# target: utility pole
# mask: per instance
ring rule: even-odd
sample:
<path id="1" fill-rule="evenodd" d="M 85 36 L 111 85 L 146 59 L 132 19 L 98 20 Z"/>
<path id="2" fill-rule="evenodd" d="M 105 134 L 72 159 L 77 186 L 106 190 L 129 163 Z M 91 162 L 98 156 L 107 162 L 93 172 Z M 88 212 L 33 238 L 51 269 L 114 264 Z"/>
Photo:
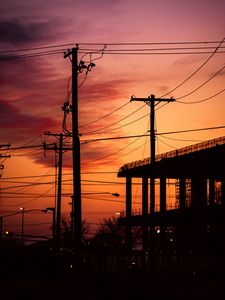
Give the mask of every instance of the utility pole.
<path id="1" fill-rule="evenodd" d="M 72 197 L 74 211 L 73 222 L 73 238 L 76 248 L 80 248 L 82 241 L 82 218 L 81 195 L 81 182 L 80 159 L 80 143 L 78 127 L 78 75 L 79 71 L 78 64 L 78 46 L 72 49 L 65 53 L 64 58 L 72 56 L 71 63 L 72 61 L 72 136 L 73 140 L 72 145 L 73 174 L 73 199 Z"/>
<path id="2" fill-rule="evenodd" d="M 151 158 L 150 162 L 153 169 L 154 171 L 155 159 L 155 125 L 154 127 L 155 121 L 155 102 L 172 102 L 176 100 L 172 97 L 167 99 L 158 98 L 155 98 L 155 95 L 151 95 L 150 97 L 146 98 L 137 98 L 134 96 L 132 96 L 130 101 L 142 101 L 149 105 L 150 107 L 150 158 Z M 150 213 L 154 214 L 155 210 L 155 187 L 154 176 L 151 176 L 150 187 Z"/>
<path id="3" fill-rule="evenodd" d="M 62 156 L 63 138 L 63 134 L 60 134 L 59 137 L 59 150 L 58 167 L 58 185 L 57 202 L 57 220 L 56 235 L 56 239 L 58 244 L 60 243 L 61 231 L 61 199 L 62 181 Z"/>
<path id="4" fill-rule="evenodd" d="M 4 147 L 8 148 L 12 145 L 10 144 L 1 144 L 0 146 L 0 150 L 2 148 L 6 148 Z M 4 155 L 0 154 L 0 159 L 5 158 L 10 158 L 10 155 Z M 4 165 L 0 163 L 0 170 L 4 170 Z M 0 173 L 0 179 L 1 177 L 2 173 L 1 175 Z M 5 150 L 9 150 L 7 149 L 2 149 Z"/>
<path id="5" fill-rule="evenodd" d="M 155 102 L 172 102 L 176 100 L 172 97 L 167 99 L 158 98 L 155 98 L 155 95 L 151 95 L 150 97 L 146 98 L 137 98 L 134 96 L 132 96 L 130 101 L 140 101 L 144 102 L 150 106 L 150 159 L 151 167 L 153 171 L 153 175 L 151 175 L 150 180 L 150 216 L 153 220 L 154 219 L 155 207 L 155 178 L 154 174 L 155 162 L 155 115 Z M 152 238 L 154 235 L 154 225 L 151 229 L 152 233 Z"/>
<path id="6" fill-rule="evenodd" d="M 45 135 L 49 135 L 59 137 L 59 148 L 55 143 L 55 146 L 51 148 L 44 144 L 44 149 L 53 150 L 58 151 L 59 158 L 58 159 L 58 182 L 57 201 L 57 208 L 56 227 L 56 240 L 58 247 L 60 243 L 61 233 L 61 205 L 62 177 L 62 165 L 63 145 L 63 134 L 55 134 L 47 132 L 45 132 Z M 54 211 L 53 216 L 55 219 L 55 213 Z M 53 223 L 53 226 L 55 226 L 55 220 Z M 55 232 L 55 228 L 53 228 L 53 232 Z"/>

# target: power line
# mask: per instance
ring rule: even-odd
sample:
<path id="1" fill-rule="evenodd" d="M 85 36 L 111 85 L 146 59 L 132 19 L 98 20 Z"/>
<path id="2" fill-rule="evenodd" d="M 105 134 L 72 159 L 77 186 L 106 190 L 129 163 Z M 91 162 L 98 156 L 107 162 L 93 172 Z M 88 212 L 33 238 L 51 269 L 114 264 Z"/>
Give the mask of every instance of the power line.
<path id="1" fill-rule="evenodd" d="M 38 144 L 40 145 L 34 145 L 26 146 L 22 146 L 9 148 L 9 151 L 16 150 L 26 149 L 33 148 L 38 148 L 42 147 L 43 149 L 43 144 Z M 46 146 L 49 146 L 54 145 L 54 143 L 51 143 Z"/>
<path id="2" fill-rule="evenodd" d="M 218 42 L 219 44 L 213 53 L 211 53 L 211 54 L 197 69 L 192 73 L 183 81 L 174 88 L 167 93 L 161 96 L 161 97 L 168 96 L 166 95 L 170 94 L 176 90 L 184 84 L 190 79 L 204 67 L 211 59 L 215 54 L 217 52 L 218 54 L 218 50 L 223 43 L 224 43 L 225 39 L 224 37 L 222 40 L 223 41 Z"/>
<path id="3" fill-rule="evenodd" d="M 123 52 L 120 50 L 116 51 L 118 52 L 114 52 L 112 51 L 108 50 L 103 54 L 108 55 L 130 55 L 138 56 L 142 55 L 146 56 L 150 56 L 156 55 L 154 56 L 169 55 L 201 55 L 212 54 L 215 52 L 209 51 L 187 51 L 181 52 L 177 51 L 173 52 L 129 52 Z M 63 54 L 65 51 L 65 49 L 61 49 L 63 50 L 51 51 L 41 52 L 30 54 L 7 56 L 0 57 L 0 61 L 6 61 L 31 58 L 47 56 L 59 54 Z M 217 51 L 217 54 L 224 54 L 225 52 L 225 51 Z M 86 54 L 86 51 L 81 51 L 80 49 L 79 53 L 84 54 Z"/>
<path id="4" fill-rule="evenodd" d="M 203 142 L 203 140 L 188 139 L 180 139 L 168 137 L 161 135 L 161 137 L 172 140 L 186 142 Z"/>
<path id="5" fill-rule="evenodd" d="M 190 132 L 202 131 L 209 130 L 213 130 L 225 128 L 225 126 L 219 126 L 215 127 L 201 128 L 196 129 L 182 130 L 178 131 L 164 132 L 160 133 L 156 133 L 156 135 L 160 135 L 173 134 L 185 133 Z"/>
<path id="6" fill-rule="evenodd" d="M 13 177 L 1 178 L 1 182 L 8 180 L 19 179 L 27 179 L 31 178 L 46 177 L 51 177 L 56 175 L 54 174 L 50 175 L 33 175 L 23 176 Z M 81 174 L 85 175 L 90 174 L 117 174 L 117 172 L 111 171 L 95 171 L 91 172 L 82 172 Z M 64 173 L 61 175 L 66 176 L 72 176 L 72 173 Z"/>
<path id="7" fill-rule="evenodd" d="M 122 128 L 130 125 L 150 115 L 149 114 L 149 113 L 146 114 L 140 117 L 139 118 L 132 121 L 128 123 L 112 129 L 105 131 L 98 132 L 94 133 L 88 133 L 90 134 L 86 133 L 86 135 L 88 135 L 99 134 L 111 132 Z"/>
<path id="8" fill-rule="evenodd" d="M 112 126 L 119 123 L 120 122 L 124 120 L 134 114 L 139 111 L 144 107 L 146 106 L 146 104 L 142 106 L 137 109 L 128 115 L 117 121 L 111 124 L 96 130 L 91 131 L 82 133 L 82 135 L 86 135 L 99 133 L 99 134 L 103 132 L 100 130 L 103 130 Z"/>
<path id="9" fill-rule="evenodd" d="M 168 147 L 172 148 L 176 150 L 177 148 L 163 141 L 157 136 L 157 140 L 159 140 L 159 141 L 167 146 L 170 146 Z"/>
<path id="10" fill-rule="evenodd" d="M 183 101 L 175 101 L 182 104 L 195 104 L 204 102 L 209 100 L 221 94 L 225 91 L 225 89 L 222 90 L 217 93 L 213 95 L 208 97 L 201 100 L 187 102 Z"/>
<path id="11" fill-rule="evenodd" d="M 130 101 L 117 108 L 111 112 L 95 120 L 80 126 L 80 128 L 82 128 L 88 126 L 101 120 L 104 118 L 105 118 L 112 114 L 128 105 L 130 102 Z"/>
<path id="12" fill-rule="evenodd" d="M 43 150 L 34 150 L 29 152 L 18 154 L 11 154 L 12 157 L 27 156 L 31 156 L 41 154 L 43 154 Z"/>
<path id="13" fill-rule="evenodd" d="M 118 160 L 123 157 L 129 155 L 134 152 L 143 147 L 144 145 L 145 147 L 146 142 L 143 144 L 142 144 L 139 146 L 126 153 L 121 155 L 118 157 L 117 156 L 117 160 Z M 107 161 L 106 163 L 110 163 L 116 161 L 114 160 L 109 160 L 111 161 Z M 146 135 L 149 136 L 149 135 L 150 134 Z"/>
<path id="14" fill-rule="evenodd" d="M 50 192 L 51 190 L 55 188 L 54 186 L 52 187 L 48 190 L 39 196 L 36 197 L 30 200 L 22 202 L 23 203 L 16 204 L 18 205 L 22 205 L 30 203 L 44 196 Z M 7 206 L 13 207 L 16 205 L 8 205 Z"/>
<path id="15" fill-rule="evenodd" d="M 178 100 L 181 99 L 182 99 L 192 94 L 198 90 L 205 85 L 215 77 L 225 68 L 225 66 L 224 66 L 220 69 L 208 79 L 203 83 L 199 86 L 190 92 L 182 96 L 177 98 Z"/>
<path id="16" fill-rule="evenodd" d="M 114 131 L 130 125 L 150 115 L 149 114 L 149 113 L 146 114 L 128 123 L 115 128 L 110 129 L 110 130 L 98 132 L 97 131 L 93 132 L 82 133 L 84 134 L 82 135 L 92 135 L 106 133 Z M 160 109 L 169 103 L 165 103 L 163 104 L 159 107 L 156 109 L 154 110 L 156 111 Z M 144 107 L 145 107 L 146 104 L 145 104 L 139 108 L 139 109 L 134 112 L 136 112 Z M 123 120 L 127 118 L 128 117 L 133 114 L 133 113 L 129 115 L 122 119 Z M 112 125 L 108 126 L 109 127 L 114 124 L 110 124 Z M 119 122 L 115 122 L 115 124 L 117 123 Z"/>
<path id="17" fill-rule="evenodd" d="M 132 135 L 126 136 L 103 138 L 89 140 L 83 141 L 84 144 L 87 143 L 95 142 L 100 141 L 110 140 L 125 139 L 140 137 L 145 137 L 150 135 L 148 134 L 143 134 L 139 135 Z M 194 131 L 211 130 L 221 129 L 225 128 L 225 125 L 220 126 L 206 128 L 194 129 L 190 129 L 179 131 L 164 132 L 160 133 L 156 133 L 156 135 L 172 134 L 176 134 L 190 132 Z"/>
<path id="18" fill-rule="evenodd" d="M 128 46 L 153 45 L 188 45 L 192 44 L 196 45 L 201 44 L 207 45 L 208 44 L 217 44 L 221 41 L 176 41 L 174 42 L 135 42 L 137 43 L 130 42 L 122 43 L 124 42 L 116 43 L 88 43 L 70 42 L 72 43 L 53 45 L 36 47 L 19 49 L 10 50 L 0 51 L 0 54 L 6 53 L 17 52 L 23 52 L 28 51 L 39 50 L 55 48 L 64 47 L 68 47 L 76 45 L 81 45 L 100 46 L 104 45 L 111 46 Z"/>
<path id="19" fill-rule="evenodd" d="M 89 161 L 84 162 L 84 164 L 88 164 L 91 163 L 95 161 L 101 160 L 114 155 L 117 154 L 123 150 L 128 147 L 132 144 L 139 140 L 140 138 L 141 137 L 137 137 L 137 138 L 122 148 L 112 153 L 102 157 Z"/>
<path id="20" fill-rule="evenodd" d="M 14 55 L 10 56 L 2 56 L 0 57 L 0 61 L 5 61 L 14 60 L 30 58 L 46 56 L 58 54 L 64 54 L 62 53 L 66 50 L 64 49 L 61 50 L 49 51 L 33 53 L 29 54 Z"/>
<path id="21" fill-rule="evenodd" d="M 157 49 L 158 50 L 152 49 L 126 49 L 126 51 L 123 49 L 118 49 L 104 50 L 104 54 L 115 55 L 184 55 L 195 54 L 193 55 L 202 54 L 213 54 L 215 51 L 209 51 L 210 49 L 214 50 L 214 47 L 209 48 L 205 48 L 194 47 L 190 48 L 176 48 L 164 49 L 165 48 Z M 64 48 L 60 49 L 59 49 L 46 51 L 31 52 L 31 53 L 6 56 L 4 54 L 11 53 L 20 52 L 24 52 L 28 51 L 28 50 L 17 50 L 1 51 L 0 53 L 4 56 L 0 57 L 0 61 L 4 61 L 30 58 L 46 56 L 58 54 L 63 54 L 63 53 L 68 50 Z M 79 52 L 81 54 L 86 54 L 88 50 L 90 54 L 95 53 L 96 53 L 96 50 L 92 50 L 88 49 L 80 49 Z M 220 51 L 216 48 L 216 53 L 221 54 L 225 53 L 225 51 Z M 174 51 L 172 52 L 167 52 L 169 51 Z M 103 44 L 99 44 L 97 45 L 101 45 Z M 109 45 L 111 44 L 107 44 L 105 45 Z M 29 50 L 30 51 L 32 51 L 32 49 Z M 153 52 L 153 51 L 157 51 L 157 52 Z M 142 51 L 147 51 L 145 52 Z"/>
<path id="22" fill-rule="evenodd" d="M 155 55 L 191 55 L 210 54 L 215 53 L 211 51 L 197 51 L 193 52 L 189 51 L 183 52 L 147 52 L 124 52 L 120 51 L 116 52 L 113 52 L 109 50 L 105 52 L 105 55 L 130 55 L 138 56 L 142 55 L 146 56 Z M 225 52 L 225 51 L 217 51 L 218 54 L 224 54 Z M 80 53 L 82 53 L 81 51 Z"/>

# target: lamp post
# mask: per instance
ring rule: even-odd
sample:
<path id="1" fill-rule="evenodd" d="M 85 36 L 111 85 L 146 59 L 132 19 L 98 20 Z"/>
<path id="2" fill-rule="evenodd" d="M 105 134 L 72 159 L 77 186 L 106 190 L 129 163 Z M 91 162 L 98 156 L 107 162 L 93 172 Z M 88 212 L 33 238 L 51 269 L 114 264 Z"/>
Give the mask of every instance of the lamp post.
<path id="1" fill-rule="evenodd" d="M 72 205 L 71 210 L 70 216 L 71 218 L 71 233 L 73 237 L 73 232 L 74 216 L 74 206 L 73 195 L 71 195 L 71 197 L 72 201 L 67 204 Z M 86 195 L 99 194 L 109 194 L 115 197 L 119 197 L 120 195 L 121 194 L 114 192 L 116 193 L 106 192 L 83 192 L 82 195 Z M 68 196 L 71 194 L 62 194 L 62 196 Z"/>
<path id="2" fill-rule="evenodd" d="M 48 211 L 52 211 L 52 221 L 53 219 L 52 224 L 52 239 L 54 242 L 55 238 L 55 226 L 56 228 L 55 224 L 56 226 L 55 221 L 56 221 L 55 218 L 55 207 L 49 207 L 44 210 L 43 211 L 47 213 Z"/>
<path id="3" fill-rule="evenodd" d="M 22 221 L 21 236 L 21 242 L 23 248 L 24 245 L 24 212 L 25 208 L 24 207 L 20 207 L 20 209 L 22 216 Z"/>
<path id="4" fill-rule="evenodd" d="M 103 192 L 83 192 L 85 193 L 81 193 L 85 195 L 92 194 L 109 194 L 115 197 L 119 197 L 121 195 L 117 193 Z"/>
<path id="5" fill-rule="evenodd" d="M 53 241 L 55 238 L 55 207 L 49 207 L 45 209 L 30 209 L 26 210 L 24 207 L 20 207 L 19 212 L 16 212 L 0 216 L 0 240 L 2 236 L 3 226 L 3 218 L 8 217 L 9 217 L 20 214 L 22 215 L 21 234 L 21 241 L 22 247 L 24 244 L 24 214 L 28 212 L 42 212 L 47 213 L 48 211 L 52 211 L 53 215 L 52 230 L 53 230 L 52 235 Z"/>

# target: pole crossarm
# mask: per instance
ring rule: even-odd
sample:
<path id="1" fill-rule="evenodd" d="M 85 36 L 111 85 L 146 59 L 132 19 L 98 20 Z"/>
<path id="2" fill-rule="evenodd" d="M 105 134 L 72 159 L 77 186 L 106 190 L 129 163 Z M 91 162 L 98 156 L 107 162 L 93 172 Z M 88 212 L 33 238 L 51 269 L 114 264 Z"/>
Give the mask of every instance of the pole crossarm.
<path id="1" fill-rule="evenodd" d="M 173 97 L 169 98 L 156 98 L 154 97 L 156 96 L 152 95 L 146 98 L 137 98 L 133 95 L 132 94 L 130 101 L 130 102 L 135 101 L 137 101 L 148 102 L 154 99 L 154 101 L 163 102 L 172 102 L 176 101 Z"/>
<path id="2" fill-rule="evenodd" d="M 175 100 L 175 99 L 171 97 L 172 98 L 155 98 L 155 95 L 152 95 L 146 98 L 136 98 L 135 96 L 131 96 L 130 102 L 135 101 L 139 101 L 144 102 L 150 106 L 150 144 L 151 164 L 153 168 L 155 165 L 155 141 L 156 137 L 155 128 L 155 102 L 167 102 L 167 103 L 176 101 Z M 155 211 L 155 178 L 153 174 L 150 179 L 150 214 L 154 215 Z"/>
<path id="3" fill-rule="evenodd" d="M 45 150 L 53 150 L 57 151 L 58 149 L 58 151 L 62 150 L 67 151 L 71 151 L 74 150 L 70 147 L 58 147 L 56 143 L 55 143 L 53 147 L 48 146 L 45 141 L 43 144 L 44 151 Z M 61 133 L 52 133 L 48 131 L 45 131 L 45 135 L 50 136 L 58 137 L 59 139 L 59 143 L 60 141 L 61 136 L 63 139 L 64 137 L 67 138 L 68 136 L 68 135 Z"/>

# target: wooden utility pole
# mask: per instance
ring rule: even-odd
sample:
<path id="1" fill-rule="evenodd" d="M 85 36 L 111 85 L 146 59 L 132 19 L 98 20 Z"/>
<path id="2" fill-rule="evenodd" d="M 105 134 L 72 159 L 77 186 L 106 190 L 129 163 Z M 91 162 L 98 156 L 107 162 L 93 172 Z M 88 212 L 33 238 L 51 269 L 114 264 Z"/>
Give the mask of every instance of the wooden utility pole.
<path id="1" fill-rule="evenodd" d="M 62 181 L 62 157 L 63 139 L 63 135 L 62 132 L 59 136 L 59 150 L 58 167 L 58 185 L 57 202 L 57 216 L 56 221 L 57 219 L 56 234 L 56 239 L 58 243 L 60 243 L 61 233 L 61 199 Z"/>
<path id="2" fill-rule="evenodd" d="M 80 248 L 82 241 L 82 218 L 81 195 L 81 182 L 80 159 L 80 143 L 78 125 L 79 124 L 78 119 L 79 116 L 78 111 L 78 75 L 79 71 L 78 66 L 78 47 L 68 51 L 64 56 L 64 58 L 69 57 L 67 56 L 72 56 L 71 63 L 72 61 L 72 136 L 73 140 L 72 147 L 73 172 L 73 199 L 72 197 L 74 211 L 73 214 L 73 236 L 75 247 Z"/>
<path id="3" fill-rule="evenodd" d="M 12 144 L 1 144 L 0 147 L 0 149 L 4 150 L 8 150 L 8 149 L 11 145 Z M 0 159 L 5 158 L 10 158 L 10 155 L 4 155 L 0 154 Z M 4 169 L 4 165 L 2 164 L 0 164 L 0 170 L 3 170 Z M 5 148 L 6 146 L 7 149 L 3 149 L 1 148 Z M 0 179 L 1 177 L 2 173 L 1 175 L 0 173 Z"/>
<path id="4" fill-rule="evenodd" d="M 150 97 L 146 98 L 137 98 L 133 96 L 132 96 L 130 101 L 142 101 L 149 105 L 150 107 L 150 158 L 150 162 L 153 168 L 154 168 L 155 160 L 155 125 L 154 127 L 155 121 L 155 102 L 172 102 L 176 100 L 173 98 L 164 99 L 160 98 L 155 98 L 155 95 L 151 95 Z M 150 187 L 150 212 L 153 213 L 155 212 L 155 189 L 154 176 L 151 176 Z"/>
<path id="5" fill-rule="evenodd" d="M 61 194 L 62 188 L 62 157 L 64 148 L 63 147 L 63 134 L 55 134 L 47 132 L 46 131 L 45 135 L 56 136 L 54 137 L 59 137 L 59 147 L 57 147 L 56 143 L 54 147 L 48 147 L 48 146 L 44 144 L 44 149 L 47 150 L 51 150 L 58 151 L 58 156 L 59 154 L 58 161 L 58 182 L 57 201 L 57 208 L 56 227 L 56 241 L 58 246 L 59 246 L 61 237 L 61 198 L 62 192 Z M 53 216 L 55 219 L 55 213 L 54 211 Z M 53 232 L 55 232 L 55 228 L 53 228 Z M 55 224 L 55 222 L 53 219 L 53 224 Z"/>
<path id="6" fill-rule="evenodd" d="M 155 160 L 155 102 L 172 102 L 176 100 L 173 98 L 164 99 L 160 98 L 155 98 L 155 95 L 151 95 L 150 97 L 146 98 L 137 98 L 134 96 L 132 96 L 130 101 L 140 101 L 144 102 L 150 106 L 150 159 L 151 167 L 153 171 L 153 175 L 151 175 L 150 180 L 150 215 L 153 219 L 154 218 L 155 208 L 155 178 L 154 174 Z M 154 231 L 154 228 L 151 230 Z M 147 236 L 146 233 L 145 236 Z M 145 244 L 147 244 L 146 241 Z"/>

